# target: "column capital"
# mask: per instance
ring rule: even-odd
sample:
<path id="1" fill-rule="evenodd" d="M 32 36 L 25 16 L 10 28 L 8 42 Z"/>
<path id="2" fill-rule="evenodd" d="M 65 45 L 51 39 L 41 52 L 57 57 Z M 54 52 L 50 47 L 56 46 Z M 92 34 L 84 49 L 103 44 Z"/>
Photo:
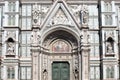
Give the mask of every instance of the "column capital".
<path id="1" fill-rule="evenodd" d="M 41 50 L 40 46 L 32 46 L 31 48 L 31 52 L 40 52 Z"/>

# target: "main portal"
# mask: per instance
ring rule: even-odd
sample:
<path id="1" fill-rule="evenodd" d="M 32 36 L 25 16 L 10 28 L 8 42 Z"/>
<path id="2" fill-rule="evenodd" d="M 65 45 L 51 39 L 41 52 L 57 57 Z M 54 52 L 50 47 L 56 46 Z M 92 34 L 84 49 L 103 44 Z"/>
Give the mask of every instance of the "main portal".
<path id="1" fill-rule="evenodd" d="M 53 62 L 52 67 L 52 80 L 70 80 L 70 67 L 68 62 Z"/>

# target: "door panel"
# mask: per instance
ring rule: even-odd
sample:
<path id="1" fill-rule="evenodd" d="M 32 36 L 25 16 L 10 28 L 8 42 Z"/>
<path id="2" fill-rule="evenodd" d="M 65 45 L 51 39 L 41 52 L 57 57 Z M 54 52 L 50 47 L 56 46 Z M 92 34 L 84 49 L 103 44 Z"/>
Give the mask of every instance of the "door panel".
<path id="1" fill-rule="evenodd" d="M 69 74 L 70 76 L 69 72 L 70 74 L 69 68 L 69 64 L 66 62 L 56 62 L 52 64 L 52 80 L 70 80 L 69 76 L 70 78 Z"/>
<path id="2" fill-rule="evenodd" d="M 52 70 L 52 76 L 53 80 L 60 80 L 60 68 L 58 63 L 54 64 L 52 66 L 53 69 Z"/>

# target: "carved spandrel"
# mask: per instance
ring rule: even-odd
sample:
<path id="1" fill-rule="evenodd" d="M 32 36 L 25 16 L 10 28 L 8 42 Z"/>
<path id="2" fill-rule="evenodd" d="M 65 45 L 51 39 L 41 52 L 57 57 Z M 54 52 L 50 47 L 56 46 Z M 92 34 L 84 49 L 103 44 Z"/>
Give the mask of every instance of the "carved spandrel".
<path id="1" fill-rule="evenodd" d="M 106 31 L 105 34 L 105 40 L 106 40 L 110 37 L 114 39 L 114 32 L 112 31 Z"/>
<path id="2" fill-rule="evenodd" d="M 80 13 L 81 5 L 70 5 L 70 8 L 73 13 L 73 14 L 78 22 L 79 24 L 80 22 L 80 17 L 79 19 Z"/>
<path id="3" fill-rule="evenodd" d="M 71 10 L 73 13 L 73 14 L 78 22 L 79 23 L 83 26 L 81 27 L 88 27 L 89 15 L 88 6 L 86 5 L 81 5 L 83 6 L 79 5 L 70 5 Z"/>
<path id="4" fill-rule="evenodd" d="M 11 38 L 15 40 L 16 36 L 16 33 L 13 31 L 8 31 L 6 35 L 6 40 L 9 38 Z"/>
<path id="5" fill-rule="evenodd" d="M 33 27 L 37 27 L 41 24 L 47 13 L 50 7 L 50 5 L 42 5 L 35 3 L 35 5 L 33 5 L 32 16 L 34 17 L 32 18 L 33 20 L 32 19 Z"/>

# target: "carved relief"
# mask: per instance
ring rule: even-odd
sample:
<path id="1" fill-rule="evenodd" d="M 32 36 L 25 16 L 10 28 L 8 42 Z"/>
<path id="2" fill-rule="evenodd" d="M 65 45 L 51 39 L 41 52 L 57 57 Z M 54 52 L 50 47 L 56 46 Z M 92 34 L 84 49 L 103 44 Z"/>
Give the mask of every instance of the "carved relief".
<path id="1" fill-rule="evenodd" d="M 89 13 L 87 5 L 81 5 L 83 6 L 79 5 L 70 5 L 70 7 L 72 11 L 78 22 L 82 24 L 82 27 L 87 27 L 89 18 Z"/>
<path id="2" fill-rule="evenodd" d="M 40 35 L 39 31 L 33 31 L 31 34 L 31 43 L 33 44 L 37 44 L 37 46 L 40 42 Z"/>
<path id="3" fill-rule="evenodd" d="M 105 35 L 106 39 L 105 37 L 106 40 L 110 37 L 114 39 L 114 32 L 112 31 L 108 31 L 105 33 L 106 37 Z"/>
<path id="4" fill-rule="evenodd" d="M 88 31 L 84 30 L 83 32 L 82 30 L 81 37 L 81 43 L 87 43 L 85 44 L 89 43 L 90 40 L 89 37 L 90 39 Z"/>
<path id="5" fill-rule="evenodd" d="M 80 23 L 80 17 L 79 19 L 80 13 L 81 5 L 70 5 L 70 8 L 73 13 L 73 14 L 78 22 Z"/>
<path id="6" fill-rule="evenodd" d="M 75 80 L 79 80 L 79 58 L 77 54 L 75 54 L 74 57 L 74 61 L 73 72 Z"/>
<path id="7" fill-rule="evenodd" d="M 15 44 L 13 39 L 11 38 L 10 37 L 7 41 L 7 55 L 14 55 L 15 53 Z"/>
<path id="8" fill-rule="evenodd" d="M 33 6 L 32 14 L 33 18 L 33 24 L 34 26 L 32 27 L 35 27 L 41 24 L 47 13 L 50 7 L 50 5 L 38 5 L 37 3 L 34 5 Z"/>
<path id="9" fill-rule="evenodd" d="M 38 24 L 40 15 L 39 5 L 38 7 L 37 2 L 34 6 L 33 4 L 33 9 L 32 13 L 33 17 L 33 25 L 38 25 L 39 23 Z"/>
<path id="10" fill-rule="evenodd" d="M 50 22 L 49 25 L 62 24 L 68 25 L 72 25 L 71 21 L 70 21 L 61 9 L 59 9 L 55 16 L 53 18 Z"/>
<path id="11" fill-rule="evenodd" d="M 47 13 L 50 7 L 50 5 L 42 5 L 42 8 L 40 14 L 42 14 L 42 18 L 43 16 L 44 18 Z"/>

